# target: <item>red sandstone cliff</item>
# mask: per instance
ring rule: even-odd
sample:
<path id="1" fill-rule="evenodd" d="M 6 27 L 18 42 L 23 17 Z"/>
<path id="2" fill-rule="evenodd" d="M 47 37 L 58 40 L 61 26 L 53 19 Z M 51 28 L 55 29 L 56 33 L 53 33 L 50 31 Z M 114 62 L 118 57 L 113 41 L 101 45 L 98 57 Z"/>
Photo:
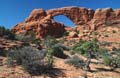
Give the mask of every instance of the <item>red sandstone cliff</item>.
<path id="1" fill-rule="evenodd" d="M 90 30 L 94 30 L 105 25 L 105 23 L 113 23 L 120 24 L 120 9 L 113 10 L 112 8 L 100 9 L 98 9 L 95 11 L 91 9 L 82 8 L 78 7 L 65 7 L 63 8 L 53 9 L 46 11 L 42 9 L 36 9 L 32 11 L 30 15 L 25 21 L 25 22 L 17 24 L 17 25 L 13 27 L 12 31 L 16 33 L 17 34 L 22 33 L 20 32 L 25 32 L 29 30 L 33 30 L 35 33 L 37 38 L 39 38 L 39 39 L 44 37 L 48 35 L 52 35 L 53 36 L 58 37 L 62 36 L 63 32 L 64 34 L 65 28 L 64 24 L 59 23 L 54 20 L 53 17 L 59 15 L 64 15 L 74 22 L 76 25 L 77 26 L 83 25 L 84 26 L 88 26 Z"/>

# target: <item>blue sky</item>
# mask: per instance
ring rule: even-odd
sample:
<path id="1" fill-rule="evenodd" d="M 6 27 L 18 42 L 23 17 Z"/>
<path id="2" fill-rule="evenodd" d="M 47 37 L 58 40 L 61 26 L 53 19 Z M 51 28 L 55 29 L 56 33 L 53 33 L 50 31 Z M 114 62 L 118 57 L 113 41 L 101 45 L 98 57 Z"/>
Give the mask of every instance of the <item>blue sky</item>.
<path id="1" fill-rule="evenodd" d="M 50 9 L 63 7 L 68 6 L 76 6 L 90 8 L 95 9 L 100 8 L 104 8 L 111 7 L 115 9 L 116 8 L 120 8 L 120 0 L 0 0 L 0 25 L 2 25 L 8 28 L 11 28 L 18 23 L 24 21 L 29 15 L 32 10 L 38 8 L 42 8 L 46 10 Z M 68 25 L 72 26 L 74 24 L 69 20 L 66 19 L 68 18 L 61 17 L 57 17 L 54 19 L 60 22 L 62 22 Z"/>

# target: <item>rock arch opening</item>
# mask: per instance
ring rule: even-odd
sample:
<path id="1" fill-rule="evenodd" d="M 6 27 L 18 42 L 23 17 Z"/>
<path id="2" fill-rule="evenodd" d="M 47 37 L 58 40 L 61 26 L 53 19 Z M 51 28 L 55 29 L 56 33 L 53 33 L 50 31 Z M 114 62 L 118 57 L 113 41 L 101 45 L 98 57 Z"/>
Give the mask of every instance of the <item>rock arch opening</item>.
<path id="1" fill-rule="evenodd" d="M 56 22 L 62 23 L 66 26 L 74 27 L 75 26 L 74 22 L 69 19 L 69 18 L 64 15 L 58 15 L 53 17 Z"/>

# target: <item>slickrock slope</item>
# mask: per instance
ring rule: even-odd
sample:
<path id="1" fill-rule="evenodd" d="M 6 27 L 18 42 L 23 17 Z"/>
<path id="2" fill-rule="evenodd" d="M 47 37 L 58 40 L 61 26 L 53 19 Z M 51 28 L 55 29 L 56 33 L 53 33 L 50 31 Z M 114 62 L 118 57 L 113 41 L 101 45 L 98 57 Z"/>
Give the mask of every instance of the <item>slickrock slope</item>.
<path id="1" fill-rule="evenodd" d="M 22 45 L 25 45 L 25 43 L 18 41 L 5 39 L 0 37 L 0 51 L 3 50 L 8 50 L 12 48 L 24 46 Z"/>
<path id="2" fill-rule="evenodd" d="M 65 28 L 64 24 L 59 23 L 55 21 L 53 17 L 59 15 L 64 15 L 74 22 L 76 25 L 77 26 L 86 26 L 90 29 L 88 30 L 93 30 L 93 31 L 99 28 L 100 27 L 104 26 L 106 24 L 113 24 L 120 25 L 120 9 L 113 10 L 112 8 L 100 9 L 98 9 L 95 11 L 91 9 L 82 8 L 78 7 L 65 7 L 63 8 L 53 9 L 46 11 L 42 9 L 36 9 L 32 11 L 30 15 L 24 22 L 20 23 L 15 26 L 13 26 L 15 27 L 11 30 L 17 34 L 19 34 L 19 33 L 27 31 L 32 30 L 35 32 L 36 36 L 36 37 L 40 39 L 43 38 L 48 35 L 52 35 L 56 37 L 61 37 L 63 34 L 65 30 Z"/>

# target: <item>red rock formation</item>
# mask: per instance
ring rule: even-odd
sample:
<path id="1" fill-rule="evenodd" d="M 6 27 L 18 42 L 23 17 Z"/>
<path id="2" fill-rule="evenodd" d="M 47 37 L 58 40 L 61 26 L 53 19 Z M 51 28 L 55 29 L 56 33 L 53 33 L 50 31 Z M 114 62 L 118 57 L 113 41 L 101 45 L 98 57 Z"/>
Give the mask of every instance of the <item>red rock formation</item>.
<path id="1" fill-rule="evenodd" d="M 36 9 L 32 11 L 30 15 L 25 21 L 27 23 L 28 22 L 39 21 L 43 19 L 43 18 L 47 16 L 46 12 L 44 11 L 46 10 L 40 9 Z"/>
<path id="2" fill-rule="evenodd" d="M 93 19 L 89 22 L 89 24 L 92 30 L 99 28 L 97 27 L 102 27 L 104 24 L 111 23 L 111 24 L 116 21 L 120 20 L 120 10 L 115 10 L 115 11 L 111 8 L 106 8 L 104 9 L 98 9 L 95 11 Z M 119 22 L 120 24 L 120 21 Z"/>
<path id="3" fill-rule="evenodd" d="M 17 34 L 22 33 L 20 32 L 25 32 L 29 30 L 33 30 L 35 33 L 37 38 L 42 38 L 48 35 L 52 35 L 56 37 L 59 37 L 63 35 L 61 34 L 63 34 L 65 30 L 65 26 L 62 24 L 55 21 L 54 21 L 53 17 L 59 15 L 64 15 L 74 22 L 76 25 L 77 26 L 87 26 L 87 28 L 91 29 L 89 30 L 94 30 L 105 25 L 107 23 L 115 23 L 120 24 L 120 11 L 119 9 L 115 10 L 110 9 L 112 8 L 101 9 L 97 9 L 94 13 L 94 10 L 90 9 L 75 7 L 65 7 L 63 8 L 53 9 L 46 11 L 42 9 L 36 9 L 32 11 L 30 15 L 25 21 L 26 22 L 21 23 L 16 25 L 16 26 L 11 30 Z"/>
<path id="4" fill-rule="evenodd" d="M 94 12 L 93 10 L 84 8 L 74 7 L 63 7 L 65 8 L 61 8 L 49 10 L 47 11 L 47 15 L 51 15 L 53 17 L 57 15 L 61 15 L 61 14 L 66 16 L 73 21 L 76 25 L 83 24 L 87 23 L 89 21 L 93 18 Z"/>

